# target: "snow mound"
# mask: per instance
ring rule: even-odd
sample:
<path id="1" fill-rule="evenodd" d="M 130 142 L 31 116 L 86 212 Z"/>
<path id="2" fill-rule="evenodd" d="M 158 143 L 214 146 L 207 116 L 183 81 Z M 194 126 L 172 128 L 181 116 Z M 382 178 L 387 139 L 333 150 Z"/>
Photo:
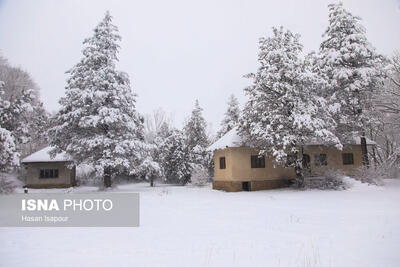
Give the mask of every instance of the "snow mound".
<path id="1" fill-rule="evenodd" d="M 70 159 L 67 155 L 67 154 L 63 152 L 63 153 L 56 154 L 54 158 L 50 157 L 50 156 L 49 152 L 54 149 L 53 147 L 49 146 L 48 146 L 34 153 L 27 157 L 22 160 L 22 163 L 43 162 L 58 162 L 69 161 Z"/>

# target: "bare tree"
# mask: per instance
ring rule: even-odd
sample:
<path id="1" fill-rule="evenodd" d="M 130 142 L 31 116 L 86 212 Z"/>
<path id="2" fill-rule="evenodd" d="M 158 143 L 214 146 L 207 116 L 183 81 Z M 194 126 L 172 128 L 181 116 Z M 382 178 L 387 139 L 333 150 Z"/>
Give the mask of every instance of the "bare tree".
<path id="1" fill-rule="evenodd" d="M 151 113 L 144 116 L 144 133 L 146 141 L 150 143 L 153 143 L 158 134 L 164 125 L 168 125 L 172 129 L 173 120 L 171 115 L 167 115 L 165 111 L 161 108 L 158 108 Z"/>
<path id="2" fill-rule="evenodd" d="M 370 153 L 376 165 L 383 165 L 387 168 L 391 168 L 387 165 L 397 165 L 400 157 L 400 135 L 398 134 L 400 131 L 400 54 L 397 50 L 389 63 L 389 68 L 387 74 L 387 78 L 382 89 L 377 91 L 374 97 L 374 108 L 370 115 L 371 121 L 368 134 L 377 144 Z"/>

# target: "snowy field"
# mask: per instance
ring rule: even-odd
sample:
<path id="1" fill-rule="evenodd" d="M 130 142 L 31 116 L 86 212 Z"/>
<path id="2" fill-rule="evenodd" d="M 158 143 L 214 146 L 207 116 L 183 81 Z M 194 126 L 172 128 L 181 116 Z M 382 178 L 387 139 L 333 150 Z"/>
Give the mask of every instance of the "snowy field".
<path id="1" fill-rule="evenodd" d="M 189 266 L 374 266 L 400 266 L 400 180 L 386 180 L 383 187 L 369 186 L 353 181 L 353 187 L 346 191 L 298 191 L 287 189 L 252 192 L 226 193 L 212 190 L 208 187 L 201 188 L 170 186 L 159 186 L 151 189 L 147 184 L 132 184 L 120 186 L 113 191 L 140 192 L 141 202 L 141 226 L 137 228 L 0 228 L 0 266 Z M 75 191 L 97 191 L 95 187 L 82 187 Z M 66 192 L 65 188 L 46 191 Z"/>

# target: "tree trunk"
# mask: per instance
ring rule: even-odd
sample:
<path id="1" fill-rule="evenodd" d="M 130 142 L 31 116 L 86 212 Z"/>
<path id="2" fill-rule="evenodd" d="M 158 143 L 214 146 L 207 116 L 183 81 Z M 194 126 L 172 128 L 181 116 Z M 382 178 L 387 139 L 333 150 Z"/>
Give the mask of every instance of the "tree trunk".
<path id="1" fill-rule="evenodd" d="M 376 150 L 375 145 L 372 149 L 372 153 L 373 151 L 372 155 L 374 163 L 374 165 L 375 169 L 376 169 L 378 165 L 378 161 L 376 153 Z"/>
<path id="2" fill-rule="evenodd" d="M 304 187 L 304 178 L 302 156 L 303 152 L 303 148 L 301 148 L 301 153 L 297 152 L 297 156 L 295 164 L 296 182 L 296 186 L 300 188 Z M 301 156 L 301 158 L 299 158 L 299 153 Z"/>
<path id="3" fill-rule="evenodd" d="M 152 175 L 150 178 L 150 186 L 153 187 L 154 185 L 154 178 Z"/>
<path id="4" fill-rule="evenodd" d="M 104 170 L 104 187 L 107 188 L 111 187 L 112 182 L 111 181 L 111 168 L 109 167 L 105 167 Z"/>
<path id="5" fill-rule="evenodd" d="M 367 144 L 365 135 L 365 131 L 362 135 L 361 140 L 362 159 L 363 165 L 369 168 L 369 161 L 367 148 Z"/>

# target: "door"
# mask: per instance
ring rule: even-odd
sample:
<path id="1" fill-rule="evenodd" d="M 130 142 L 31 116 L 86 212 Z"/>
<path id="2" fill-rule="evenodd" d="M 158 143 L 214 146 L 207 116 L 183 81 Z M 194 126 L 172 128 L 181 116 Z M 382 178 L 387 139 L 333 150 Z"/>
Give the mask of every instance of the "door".
<path id="1" fill-rule="evenodd" d="M 245 191 L 250 191 L 251 190 L 250 186 L 250 182 L 242 182 L 242 190 Z"/>

